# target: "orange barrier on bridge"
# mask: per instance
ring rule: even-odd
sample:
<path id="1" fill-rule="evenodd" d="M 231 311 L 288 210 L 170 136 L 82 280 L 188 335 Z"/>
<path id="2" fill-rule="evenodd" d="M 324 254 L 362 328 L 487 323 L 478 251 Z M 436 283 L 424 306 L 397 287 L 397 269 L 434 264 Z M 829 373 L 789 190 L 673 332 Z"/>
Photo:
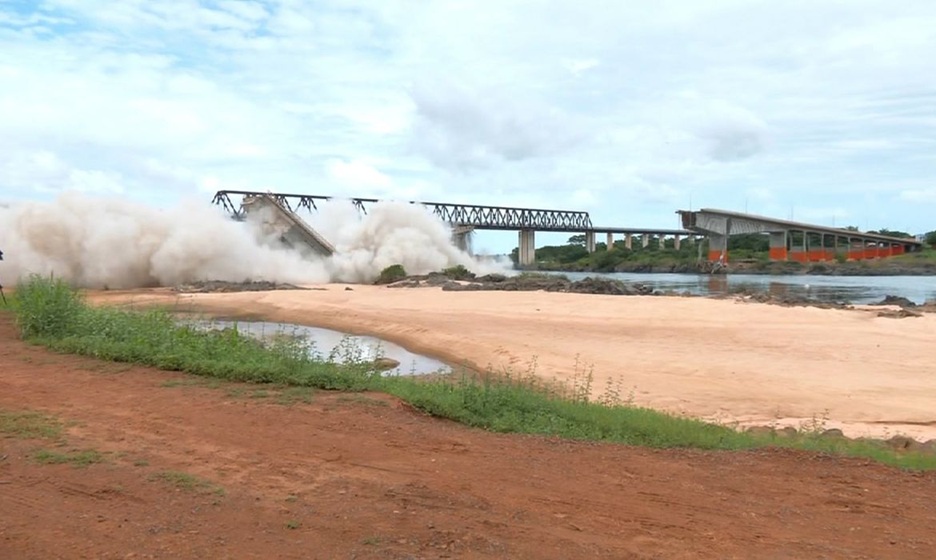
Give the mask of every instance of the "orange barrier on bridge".
<path id="1" fill-rule="evenodd" d="M 807 252 L 799 251 L 793 251 L 789 253 L 790 260 L 802 263 L 805 263 L 809 261 L 809 255 Z"/>
<path id="2" fill-rule="evenodd" d="M 840 255 L 850 260 L 860 260 L 880 258 L 904 254 L 905 250 L 904 245 L 896 245 L 892 247 L 879 247 L 847 248 L 843 246 L 838 249 L 832 248 L 809 249 L 805 251 L 799 248 L 788 249 L 784 247 L 770 247 L 769 252 L 770 261 L 792 261 L 802 263 L 829 261 L 835 261 Z M 710 250 L 708 257 L 710 262 L 718 261 L 722 256 L 722 252 L 717 250 Z M 728 259 L 726 251 L 725 256 L 725 263 Z"/>

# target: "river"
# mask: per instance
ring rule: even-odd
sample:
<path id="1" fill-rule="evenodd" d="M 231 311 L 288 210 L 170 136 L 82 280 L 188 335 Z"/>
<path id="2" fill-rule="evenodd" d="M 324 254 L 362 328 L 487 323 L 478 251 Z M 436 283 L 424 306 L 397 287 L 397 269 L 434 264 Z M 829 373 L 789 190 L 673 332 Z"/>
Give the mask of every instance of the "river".
<path id="1" fill-rule="evenodd" d="M 796 275 L 750 275 L 740 274 L 718 275 L 703 275 L 656 273 L 586 273 L 566 272 L 557 274 L 563 274 L 572 280 L 578 280 L 589 276 L 611 278 L 631 283 L 641 283 L 660 291 L 688 292 L 695 295 L 719 295 L 741 291 L 764 292 L 779 296 L 785 295 L 802 296 L 824 301 L 844 301 L 854 304 L 878 303 L 887 295 L 901 296 L 919 304 L 936 299 L 936 276 L 880 276 L 876 277 Z"/>

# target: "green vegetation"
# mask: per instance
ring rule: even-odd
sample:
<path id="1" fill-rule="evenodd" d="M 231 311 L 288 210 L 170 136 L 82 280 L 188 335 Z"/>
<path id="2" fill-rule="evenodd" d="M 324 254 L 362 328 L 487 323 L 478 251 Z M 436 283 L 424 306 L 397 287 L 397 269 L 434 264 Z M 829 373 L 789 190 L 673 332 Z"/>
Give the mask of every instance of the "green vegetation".
<path id="1" fill-rule="evenodd" d="M 452 267 L 446 268 L 441 271 L 442 274 L 454 280 L 471 280 L 476 276 L 463 265 L 457 265 Z"/>
<path id="2" fill-rule="evenodd" d="M 389 284 L 403 279 L 407 277 L 407 273 L 403 266 L 399 264 L 394 264 L 382 270 L 378 278 L 375 282 L 375 284 Z"/>
<path id="3" fill-rule="evenodd" d="M 696 244 L 682 243 L 678 252 L 674 246 L 674 239 L 663 239 L 661 251 L 661 241 L 659 237 L 652 237 L 645 248 L 639 235 L 632 239 L 632 247 L 628 249 L 624 240 L 617 239 L 609 251 L 606 243 L 597 242 L 593 254 L 587 251 L 584 235 L 571 236 L 567 245 L 541 247 L 536 249 L 536 260 L 539 267 L 554 270 L 585 270 L 601 272 L 610 272 L 622 268 L 632 269 L 644 267 L 672 267 L 680 265 L 694 266 L 698 258 L 700 249 Z M 514 263 L 518 263 L 518 248 L 510 254 Z M 701 248 L 703 254 L 707 254 L 707 241 L 703 239 Z"/>
<path id="4" fill-rule="evenodd" d="M 57 351 L 87 355 L 102 359 L 148 365 L 171 371 L 181 371 L 224 380 L 350 390 L 368 389 L 380 374 L 371 363 L 362 362 L 345 365 L 311 358 L 310 345 L 303 339 L 291 337 L 276 337 L 268 341 L 259 341 L 232 328 L 219 331 L 206 331 L 193 325 L 179 324 L 167 310 L 158 309 L 141 312 L 87 306 L 76 291 L 60 280 L 33 276 L 21 283 L 17 290 L 14 306 L 22 335 L 28 340 L 45 345 Z"/>
<path id="5" fill-rule="evenodd" d="M 936 248 L 936 230 L 929 232 L 925 234 L 924 239 L 924 243 L 932 248 Z"/>
<path id="6" fill-rule="evenodd" d="M 43 449 L 36 452 L 32 455 L 33 460 L 41 464 L 70 464 L 76 467 L 86 467 L 92 464 L 104 462 L 104 457 L 100 452 L 93 450 L 85 450 L 64 452 L 57 452 Z"/>
<path id="7" fill-rule="evenodd" d="M 61 422 L 54 418 L 40 413 L 28 411 L 6 411 L 0 410 L 0 433 L 4 434 L 9 437 L 24 439 L 56 439 L 61 435 L 63 427 Z"/>
<path id="8" fill-rule="evenodd" d="M 896 452 L 881 444 L 822 436 L 817 429 L 791 438 L 739 432 L 728 427 L 665 414 L 631 405 L 631 399 L 622 395 L 620 383 L 608 385 L 601 398 L 592 401 L 592 377 L 587 368 L 576 366 L 578 372 L 570 386 L 547 383 L 535 375 L 535 364 L 526 375 L 501 374 L 434 376 L 428 379 L 405 376 L 383 377 L 371 364 L 360 360 L 342 364 L 312 357 L 301 340 L 283 337 L 266 344 L 237 333 L 234 329 L 221 332 L 202 331 L 176 323 L 166 311 L 136 312 L 86 306 L 77 294 L 59 281 L 33 277 L 22 283 L 15 306 L 18 316 L 30 319 L 19 324 L 25 338 L 59 350 L 185 371 L 199 375 L 223 379 L 329 389 L 382 391 L 397 396 L 426 412 L 487 430 L 547 435 L 659 447 L 689 447 L 707 449 L 745 449 L 773 445 L 867 457 L 903 467 L 936 469 L 936 457 L 912 452 Z M 204 484 L 183 473 L 162 473 L 159 477 L 180 487 L 200 487 Z"/>
<path id="9" fill-rule="evenodd" d="M 594 252 L 588 253 L 584 235 L 570 236 L 566 245 L 537 247 L 535 255 L 537 267 L 544 270 L 609 272 L 620 271 L 624 272 L 657 271 L 696 272 L 699 259 L 706 259 L 708 252 L 708 239 L 700 239 L 698 243 L 683 241 L 677 251 L 673 239 L 660 240 L 657 236 L 651 237 L 645 248 L 641 236 L 633 236 L 631 248 L 627 249 L 625 240 L 615 240 L 610 250 L 604 242 L 596 243 Z M 769 263 L 769 239 L 766 234 L 733 234 L 729 239 L 728 251 L 731 263 L 745 262 L 757 269 L 767 269 Z M 814 247 L 821 242 L 829 249 L 835 246 L 835 239 L 829 235 L 821 239 L 817 236 L 810 236 L 809 243 Z M 905 264 L 920 264 L 922 260 L 894 257 L 879 261 L 861 261 L 875 263 L 901 262 Z M 900 238 L 912 238 L 905 232 L 882 229 L 874 233 Z M 802 232 L 791 232 L 790 244 L 798 248 L 803 243 Z M 929 233 L 925 242 L 936 248 L 936 231 Z M 810 266 L 789 262 L 791 271 L 802 271 Z M 927 255 L 924 260 L 936 259 L 928 249 L 910 256 Z M 518 263 L 518 248 L 510 254 L 514 263 Z M 840 264 L 846 261 L 846 256 L 842 255 L 837 259 Z"/>

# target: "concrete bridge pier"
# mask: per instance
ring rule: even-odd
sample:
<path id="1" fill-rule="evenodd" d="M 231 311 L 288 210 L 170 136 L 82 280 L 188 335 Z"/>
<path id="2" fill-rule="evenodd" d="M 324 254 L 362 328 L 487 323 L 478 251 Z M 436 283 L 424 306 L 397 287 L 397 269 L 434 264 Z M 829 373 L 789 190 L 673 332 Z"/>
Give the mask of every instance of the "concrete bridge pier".
<path id="1" fill-rule="evenodd" d="M 457 232 L 452 235 L 453 244 L 460 250 L 466 252 L 470 254 L 471 250 L 469 239 L 469 232 Z"/>
<path id="2" fill-rule="evenodd" d="M 518 247 L 519 251 L 518 258 L 518 264 L 521 266 L 529 266 L 535 264 L 535 230 L 529 229 L 521 229 L 519 233 L 519 242 Z"/>
<path id="3" fill-rule="evenodd" d="M 786 231 L 782 231 L 780 232 L 771 232 L 769 235 L 769 258 L 773 261 L 786 261 L 787 259 L 788 236 Z"/>
<path id="4" fill-rule="evenodd" d="M 607 238 L 606 244 L 608 252 L 614 248 L 614 246 L 613 233 L 608 232 L 606 235 L 606 240 Z"/>
<path id="5" fill-rule="evenodd" d="M 625 245 L 626 249 L 630 250 L 633 248 L 632 245 L 632 234 L 628 233 L 626 234 L 625 235 Z"/>
<path id="6" fill-rule="evenodd" d="M 642 241 L 642 247 L 646 249 L 649 245 L 651 235 L 647 233 L 645 233 L 641 235 Z"/>
<path id="7" fill-rule="evenodd" d="M 708 260 L 712 262 L 720 261 L 727 262 L 728 260 L 728 236 L 721 234 L 709 234 L 709 245 Z"/>
<path id="8" fill-rule="evenodd" d="M 594 253 L 596 249 L 596 235 L 594 231 L 589 231 L 585 233 L 586 241 L 586 248 L 589 253 Z"/>
<path id="9" fill-rule="evenodd" d="M 677 234 L 678 235 L 674 235 L 674 249 L 679 252 L 681 245 L 681 240 L 679 235 Z"/>

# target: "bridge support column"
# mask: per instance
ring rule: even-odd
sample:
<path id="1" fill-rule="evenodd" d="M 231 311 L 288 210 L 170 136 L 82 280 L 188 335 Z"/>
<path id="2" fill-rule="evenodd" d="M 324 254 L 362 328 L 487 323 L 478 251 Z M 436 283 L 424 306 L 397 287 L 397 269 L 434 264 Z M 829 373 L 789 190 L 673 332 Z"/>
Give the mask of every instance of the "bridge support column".
<path id="1" fill-rule="evenodd" d="M 625 235 L 625 245 L 626 249 L 631 250 L 632 248 L 632 234 L 628 233 L 626 234 Z"/>
<path id="2" fill-rule="evenodd" d="M 680 250 L 681 240 L 679 235 L 677 234 L 678 235 L 674 235 L 674 248 L 677 252 L 678 251 Z"/>
<path id="3" fill-rule="evenodd" d="M 459 232 L 457 233 L 453 233 L 452 238 L 453 244 L 460 250 L 466 252 L 470 254 L 469 232 Z"/>
<path id="4" fill-rule="evenodd" d="M 650 239 L 650 234 L 646 233 L 645 233 L 641 235 L 642 243 L 642 247 L 646 249 L 649 245 Z"/>
<path id="5" fill-rule="evenodd" d="M 586 243 L 586 248 L 589 253 L 594 253 L 596 249 L 596 233 L 593 231 L 588 231 L 585 233 Z"/>
<path id="6" fill-rule="evenodd" d="M 787 251 L 787 234 L 786 230 L 781 232 L 771 232 L 769 235 L 770 242 L 769 257 L 771 261 L 786 261 L 788 256 Z"/>
<path id="7" fill-rule="evenodd" d="M 606 240 L 607 250 L 609 251 L 613 249 L 614 245 L 613 234 L 609 232 L 609 233 L 606 234 Z"/>
<path id="8" fill-rule="evenodd" d="M 708 260 L 712 262 L 721 261 L 728 262 L 728 236 L 726 235 L 712 233 L 709 237 L 709 245 Z"/>
<path id="9" fill-rule="evenodd" d="M 518 264 L 521 266 L 529 266 L 535 263 L 535 230 L 520 230 L 519 234 L 518 257 Z"/>

